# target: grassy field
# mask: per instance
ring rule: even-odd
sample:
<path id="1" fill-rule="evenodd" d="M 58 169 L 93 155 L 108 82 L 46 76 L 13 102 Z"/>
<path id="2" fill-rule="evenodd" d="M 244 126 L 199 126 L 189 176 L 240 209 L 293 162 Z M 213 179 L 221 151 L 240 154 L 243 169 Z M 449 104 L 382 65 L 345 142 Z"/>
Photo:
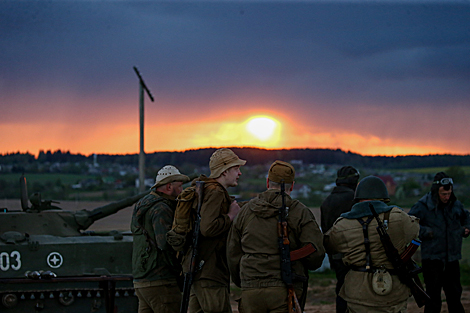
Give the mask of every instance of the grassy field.
<path id="1" fill-rule="evenodd" d="M 36 182 L 43 184 L 50 182 L 55 182 L 59 180 L 64 184 L 68 185 L 75 184 L 83 179 L 92 177 L 88 175 L 76 174 L 49 173 L 41 173 L 39 174 L 29 174 L 25 175 L 28 184 L 32 184 Z M 4 180 L 9 183 L 14 184 L 19 184 L 19 180 L 22 174 L 16 173 L 8 173 L 6 174 L 0 174 L 0 179 Z"/>
<path id="2" fill-rule="evenodd" d="M 434 174 L 442 171 L 444 172 L 450 167 L 431 167 L 427 168 L 419 168 L 405 169 L 395 170 L 398 171 L 407 173 L 411 173 L 430 174 Z M 460 166 L 458 167 L 464 171 L 466 175 L 470 175 L 470 166 Z"/>

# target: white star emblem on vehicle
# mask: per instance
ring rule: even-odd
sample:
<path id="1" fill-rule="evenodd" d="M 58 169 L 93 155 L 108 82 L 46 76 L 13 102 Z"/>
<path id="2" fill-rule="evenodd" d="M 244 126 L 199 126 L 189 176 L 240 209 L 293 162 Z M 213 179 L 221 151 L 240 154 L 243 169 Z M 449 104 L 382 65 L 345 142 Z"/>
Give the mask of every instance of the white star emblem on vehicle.
<path id="1" fill-rule="evenodd" d="M 61 266 L 63 262 L 63 258 L 60 253 L 56 252 L 51 252 L 47 257 L 47 264 L 52 268 L 57 268 Z"/>

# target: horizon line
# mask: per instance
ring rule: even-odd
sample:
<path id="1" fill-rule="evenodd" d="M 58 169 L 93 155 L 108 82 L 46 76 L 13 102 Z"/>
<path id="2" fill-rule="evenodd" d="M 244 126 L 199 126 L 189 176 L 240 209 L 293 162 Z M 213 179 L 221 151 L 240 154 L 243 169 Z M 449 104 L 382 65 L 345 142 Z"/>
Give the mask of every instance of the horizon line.
<path id="1" fill-rule="evenodd" d="M 233 149 L 254 149 L 270 151 L 278 151 L 283 150 L 287 151 L 292 150 L 327 150 L 336 151 L 338 150 L 350 154 L 355 154 L 364 157 L 408 157 L 417 156 L 421 157 L 430 156 L 470 156 L 470 153 L 466 154 L 457 154 L 449 152 L 441 153 L 415 154 L 363 154 L 349 150 L 344 150 L 340 148 L 327 148 L 319 147 L 315 148 L 307 147 L 285 148 L 268 148 L 252 146 L 222 146 L 220 147 L 209 147 L 193 148 L 178 150 L 164 150 L 160 151 L 156 150 L 151 152 L 144 152 L 145 154 L 164 153 L 172 153 L 202 150 L 226 148 Z M 37 159 L 41 151 L 45 153 L 49 152 L 54 153 L 60 152 L 63 153 L 68 153 L 74 155 L 82 155 L 86 157 L 89 157 L 93 155 L 107 155 L 116 156 L 139 155 L 139 152 L 127 153 L 111 153 L 95 152 L 87 154 L 78 152 L 72 152 L 68 150 L 57 149 L 53 151 L 52 149 L 40 149 L 36 154 L 32 153 L 28 150 L 25 152 L 20 151 L 0 153 L 0 157 L 3 156 L 18 154 L 28 154 L 32 155 Z"/>

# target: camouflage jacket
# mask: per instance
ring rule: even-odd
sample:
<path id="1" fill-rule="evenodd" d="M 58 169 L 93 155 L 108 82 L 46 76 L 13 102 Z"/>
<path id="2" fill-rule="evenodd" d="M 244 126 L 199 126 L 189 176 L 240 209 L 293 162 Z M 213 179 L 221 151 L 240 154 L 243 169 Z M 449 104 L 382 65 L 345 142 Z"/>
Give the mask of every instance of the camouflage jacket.
<path id="1" fill-rule="evenodd" d="M 159 192 L 152 192 L 140 200 L 135 206 L 132 217 L 131 228 L 134 237 L 133 244 L 133 252 L 132 259 L 134 282 L 135 287 L 143 287 L 162 283 L 175 282 L 181 270 L 176 258 L 176 253 L 166 241 L 165 235 L 171 228 L 176 206 L 176 202 L 175 198 Z M 149 236 L 157 246 L 156 248 L 147 238 L 142 227 L 146 230 Z"/>

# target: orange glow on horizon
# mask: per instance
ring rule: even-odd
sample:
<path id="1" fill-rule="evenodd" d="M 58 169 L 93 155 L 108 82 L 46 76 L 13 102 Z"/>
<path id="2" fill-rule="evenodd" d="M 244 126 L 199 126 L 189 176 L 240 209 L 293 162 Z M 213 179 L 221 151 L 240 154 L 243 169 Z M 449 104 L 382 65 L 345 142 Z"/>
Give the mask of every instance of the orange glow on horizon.
<path id="1" fill-rule="evenodd" d="M 188 121 L 187 118 L 147 122 L 145 126 L 145 152 L 150 153 L 160 151 L 181 151 L 206 148 L 235 147 L 253 147 L 271 150 L 276 149 L 339 149 L 364 155 L 377 156 L 421 155 L 438 154 L 468 154 L 464 147 L 449 152 L 449 148 L 424 143 L 416 144 L 409 138 L 384 139 L 373 136 L 350 132 L 315 129 L 311 130 L 276 112 L 255 110 L 241 113 L 225 112 Z M 0 125 L 1 140 L 2 144 L 0 153 L 28 152 L 37 156 L 40 150 L 53 151 L 59 150 L 90 155 L 94 153 L 103 154 L 134 154 L 139 152 L 138 126 L 134 121 L 126 123 L 103 122 L 91 125 L 81 125 L 78 120 L 75 124 L 56 122 L 42 123 L 6 124 Z M 256 126 L 250 132 L 248 124 L 258 118 L 262 118 Z M 271 132 L 262 133 L 271 126 Z"/>

